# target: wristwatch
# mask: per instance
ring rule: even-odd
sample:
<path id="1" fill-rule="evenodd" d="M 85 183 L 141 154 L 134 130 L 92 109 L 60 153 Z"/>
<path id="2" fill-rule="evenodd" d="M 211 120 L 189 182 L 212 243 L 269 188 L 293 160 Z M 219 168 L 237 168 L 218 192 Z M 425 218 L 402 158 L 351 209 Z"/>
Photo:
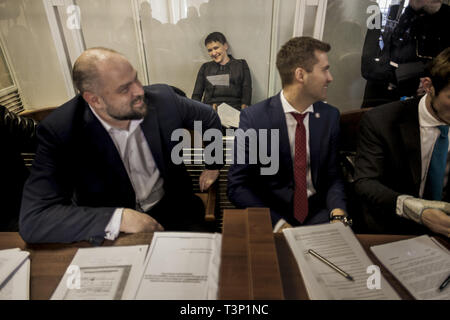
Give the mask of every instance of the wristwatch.
<path id="1" fill-rule="evenodd" d="M 350 219 L 345 215 L 332 215 L 330 219 L 333 220 L 338 220 L 342 221 L 345 225 L 352 226 L 352 221 L 351 217 Z"/>

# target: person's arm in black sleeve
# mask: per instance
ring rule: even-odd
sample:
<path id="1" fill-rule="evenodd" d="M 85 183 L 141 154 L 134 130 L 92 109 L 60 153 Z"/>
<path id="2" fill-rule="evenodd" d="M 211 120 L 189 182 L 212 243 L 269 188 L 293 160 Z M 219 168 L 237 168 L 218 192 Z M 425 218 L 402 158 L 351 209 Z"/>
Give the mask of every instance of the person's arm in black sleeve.
<path id="1" fill-rule="evenodd" d="M 6 108 L 0 105 L 0 125 L 3 129 L 1 131 L 5 133 L 7 137 L 13 140 L 16 147 L 21 151 L 35 151 L 37 142 L 36 135 L 36 130 L 37 122 L 32 119 L 20 116 L 10 111 Z"/>
<path id="2" fill-rule="evenodd" d="M 267 201 L 256 191 L 254 186 L 258 182 L 254 180 L 260 173 L 261 167 L 257 164 L 250 164 L 249 157 L 250 157 L 249 144 L 248 140 L 244 136 L 248 129 L 254 128 L 251 118 L 245 110 L 243 110 L 240 115 L 239 129 L 236 131 L 234 143 L 234 160 L 228 172 L 228 178 L 227 195 L 229 199 L 237 208 L 260 207 L 269 207 Z M 281 219 L 281 215 L 272 208 L 270 210 L 272 224 L 273 226 Z"/>
<path id="3" fill-rule="evenodd" d="M 65 243 L 81 241 L 85 240 L 98 245 L 104 240 L 106 226 L 116 208 L 98 207 L 81 207 L 73 203 L 74 180 L 70 168 L 64 160 L 65 145 L 60 136 L 53 131 L 51 126 L 41 122 L 37 129 L 38 146 L 30 176 L 24 187 L 19 224 L 19 233 L 27 243 L 47 243 L 54 242 Z"/>
<path id="4" fill-rule="evenodd" d="M 397 197 L 401 194 L 385 186 L 381 181 L 384 174 L 384 162 L 386 161 L 384 151 L 382 139 L 380 138 L 375 125 L 370 117 L 369 113 L 366 113 L 361 120 L 356 159 L 355 160 L 355 189 L 358 195 L 371 206 L 375 206 L 381 208 L 386 212 L 395 212 Z"/>

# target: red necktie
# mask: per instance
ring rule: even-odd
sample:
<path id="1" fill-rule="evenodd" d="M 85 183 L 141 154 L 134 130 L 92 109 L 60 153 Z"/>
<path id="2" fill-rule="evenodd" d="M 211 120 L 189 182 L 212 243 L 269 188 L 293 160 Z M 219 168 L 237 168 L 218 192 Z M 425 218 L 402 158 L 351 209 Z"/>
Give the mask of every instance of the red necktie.
<path id="1" fill-rule="evenodd" d="M 307 113 L 303 114 L 291 113 L 297 121 L 295 136 L 295 144 L 294 167 L 294 178 L 295 182 L 294 195 L 294 217 L 301 223 L 303 223 L 308 213 L 307 183 L 307 172 L 306 131 L 303 121 Z"/>

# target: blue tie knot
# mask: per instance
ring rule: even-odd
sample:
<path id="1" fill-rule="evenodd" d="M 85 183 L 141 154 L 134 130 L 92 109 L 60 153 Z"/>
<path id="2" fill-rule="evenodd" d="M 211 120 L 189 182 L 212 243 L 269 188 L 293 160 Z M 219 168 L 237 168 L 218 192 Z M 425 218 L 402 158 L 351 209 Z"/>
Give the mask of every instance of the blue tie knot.
<path id="1" fill-rule="evenodd" d="M 438 130 L 439 129 L 441 133 L 441 137 L 445 137 L 448 136 L 449 126 L 447 125 L 440 125 L 442 126 L 438 126 Z"/>
<path id="2" fill-rule="evenodd" d="M 446 125 L 436 127 L 440 130 L 440 135 L 437 137 L 432 154 L 431 160 L 429 166 L 425 188 L 424 193 L 424 199 L 435 200 L 441 201 L 442 195 L 444 184 L 444 180 L 446 168 L 449 142 L 448 135 L 449 127 L 450 126 Z"/>

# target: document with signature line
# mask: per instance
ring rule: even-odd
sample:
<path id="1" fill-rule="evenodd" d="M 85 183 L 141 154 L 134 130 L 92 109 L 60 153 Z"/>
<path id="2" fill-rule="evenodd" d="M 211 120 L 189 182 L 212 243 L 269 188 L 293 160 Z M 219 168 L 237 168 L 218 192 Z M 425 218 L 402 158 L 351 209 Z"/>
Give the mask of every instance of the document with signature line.
<path id="1" fill-rule="evenodd" d="M 78 249 L 76 254 L 54 293 L 51 300 L 113 300 L 130 299 L 133 297 L 138 284 L 140 272 L 144 261 L 148 246 L 146 245 L 138 246 L 119 246 L 109 247 L 87 248 Z"/>
<path id="2" fill-rule="evenodd" d="M 218 278 L 220 262 L 221 234 L 208 233 L 155 232 L 146 260 L 139 287 L 135 299 L 141 300 L 146 299 L 200 300 L 217 299 L 218 283 Z"/>
<path id="3" fill-rule="evenodd" d="M 395 276 L 416 299 L 425 300 L 450 300 L 450 288 L 440 291 L 439 287 L 450 273 L 450 252 L 430 236 L 424 235 L 422 236 L 371 247 L 371 249 L 384 266 Z"/>
<path id="4" fill-rule="evenodd" d="M 29 253 L 18 248 L 11 249 L 0 250 L 0 300 L 29 300 L 30 269 L 30 264 Z"/>
<path id="5" fill-rule="evenodd" d="M 310 299 L 329 300 L 351 300 L 355 299 L 362 300 L 396 300 L 400 298 L 380 272 L 380 288 L 375 288 L 368 285 L 368 279 L 371 275 L 366 269 L 373 264 L 350 228 L 341 223 L 334 223 L 283 229 L 284 234 L 295 257 L 307 290 Z M 355 281 L 349 280 L 307 252 L 310 248 L 351 276 Z"/>

